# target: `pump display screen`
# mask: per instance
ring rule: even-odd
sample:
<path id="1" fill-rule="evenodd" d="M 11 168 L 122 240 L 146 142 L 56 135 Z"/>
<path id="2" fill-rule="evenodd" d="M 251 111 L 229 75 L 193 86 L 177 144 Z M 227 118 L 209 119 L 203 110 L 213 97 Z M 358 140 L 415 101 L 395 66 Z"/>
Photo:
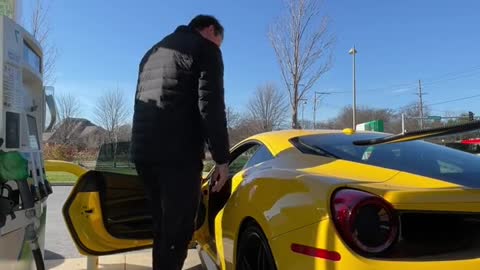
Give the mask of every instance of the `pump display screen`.
<path id="1" fill-rule="evenodd" d="M 17 113 L 10 112 L 6 112 L 6 138 L 5 147 L 8 148 L 19 148 L 20 142 L 20 115 Z"/>
<path id="2" fill-rule="evenodd" d="M 24 42 L 24 57 L 25 61 L 31 68 L 40 73 L 41 73 L 41 62 L 40 57 L 28 44 Z"/>
<path id="3" fill-rule="evenodd" d="M 40 149 L 38 134 L 37 127 L 36 119 L 32 116 L 28 115 L 27 117 L 29 133 L 29 139 L 30 147 L 32 147 L 34 149 Z"/>

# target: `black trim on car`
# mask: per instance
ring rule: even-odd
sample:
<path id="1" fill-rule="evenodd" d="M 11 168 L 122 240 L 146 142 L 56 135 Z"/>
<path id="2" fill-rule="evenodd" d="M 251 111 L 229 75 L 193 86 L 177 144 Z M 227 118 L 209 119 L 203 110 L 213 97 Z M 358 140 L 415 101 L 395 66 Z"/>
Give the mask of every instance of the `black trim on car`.
<path id="1" fill-rule="evenodd" d="M 307 144 L 303 143 L 300 139 L 300 137 L 294 137 L 289 140 L 290 143 L 300 151 L 305 154 L 317 155 L 331 158 L 340 159 L 339 157 L 329 152 L 319 148 L 313 147 Z"/>

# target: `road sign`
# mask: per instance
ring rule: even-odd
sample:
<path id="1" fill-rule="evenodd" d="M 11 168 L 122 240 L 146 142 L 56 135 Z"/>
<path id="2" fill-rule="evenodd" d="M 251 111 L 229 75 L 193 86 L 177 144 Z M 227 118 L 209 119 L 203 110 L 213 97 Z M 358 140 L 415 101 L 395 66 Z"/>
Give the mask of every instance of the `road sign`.
<path id="1" fill-rule="evenodd" d="M 384 130 L 384 124 L 383 120 L 373 120 L 375 121 L 371 121 L 363 123 L 357 124 L 356 129 L 360 131 L 374 131 L 383 132 Z"/>

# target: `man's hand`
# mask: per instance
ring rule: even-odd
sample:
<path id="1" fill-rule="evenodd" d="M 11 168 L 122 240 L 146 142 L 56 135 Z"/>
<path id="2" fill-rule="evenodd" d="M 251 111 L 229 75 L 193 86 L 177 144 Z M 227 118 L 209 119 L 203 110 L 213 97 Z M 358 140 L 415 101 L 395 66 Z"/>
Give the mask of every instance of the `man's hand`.
<path id="1" fill-rule="evenodd" d="M 224 185 L 228 178 L 229 169 L 228 167 L 228 163 L 224 163 L 226 164 L 219 164 L 215 165 L 215 168 L 211 179 L 212 191 L 215 192 L 219 192 Z"/>

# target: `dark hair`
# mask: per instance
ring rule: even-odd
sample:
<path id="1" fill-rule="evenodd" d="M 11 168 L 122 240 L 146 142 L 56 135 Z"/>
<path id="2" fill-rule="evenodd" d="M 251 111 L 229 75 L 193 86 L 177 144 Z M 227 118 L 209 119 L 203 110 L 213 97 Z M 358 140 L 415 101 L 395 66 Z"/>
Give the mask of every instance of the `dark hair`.
<path id="1" fill-rule="evenodd" d="M 219 35 L 220 34 L 223 38 L 224 34 L 224 29 L 222 25 L 220 23 L 215 17 L 208 15 L 198 15 L 190 21 L 189 26 L 195 29 L 200 30 L 201 30 L 212 25 L 214 26 L 215 34 L 215 35 Z"/>

